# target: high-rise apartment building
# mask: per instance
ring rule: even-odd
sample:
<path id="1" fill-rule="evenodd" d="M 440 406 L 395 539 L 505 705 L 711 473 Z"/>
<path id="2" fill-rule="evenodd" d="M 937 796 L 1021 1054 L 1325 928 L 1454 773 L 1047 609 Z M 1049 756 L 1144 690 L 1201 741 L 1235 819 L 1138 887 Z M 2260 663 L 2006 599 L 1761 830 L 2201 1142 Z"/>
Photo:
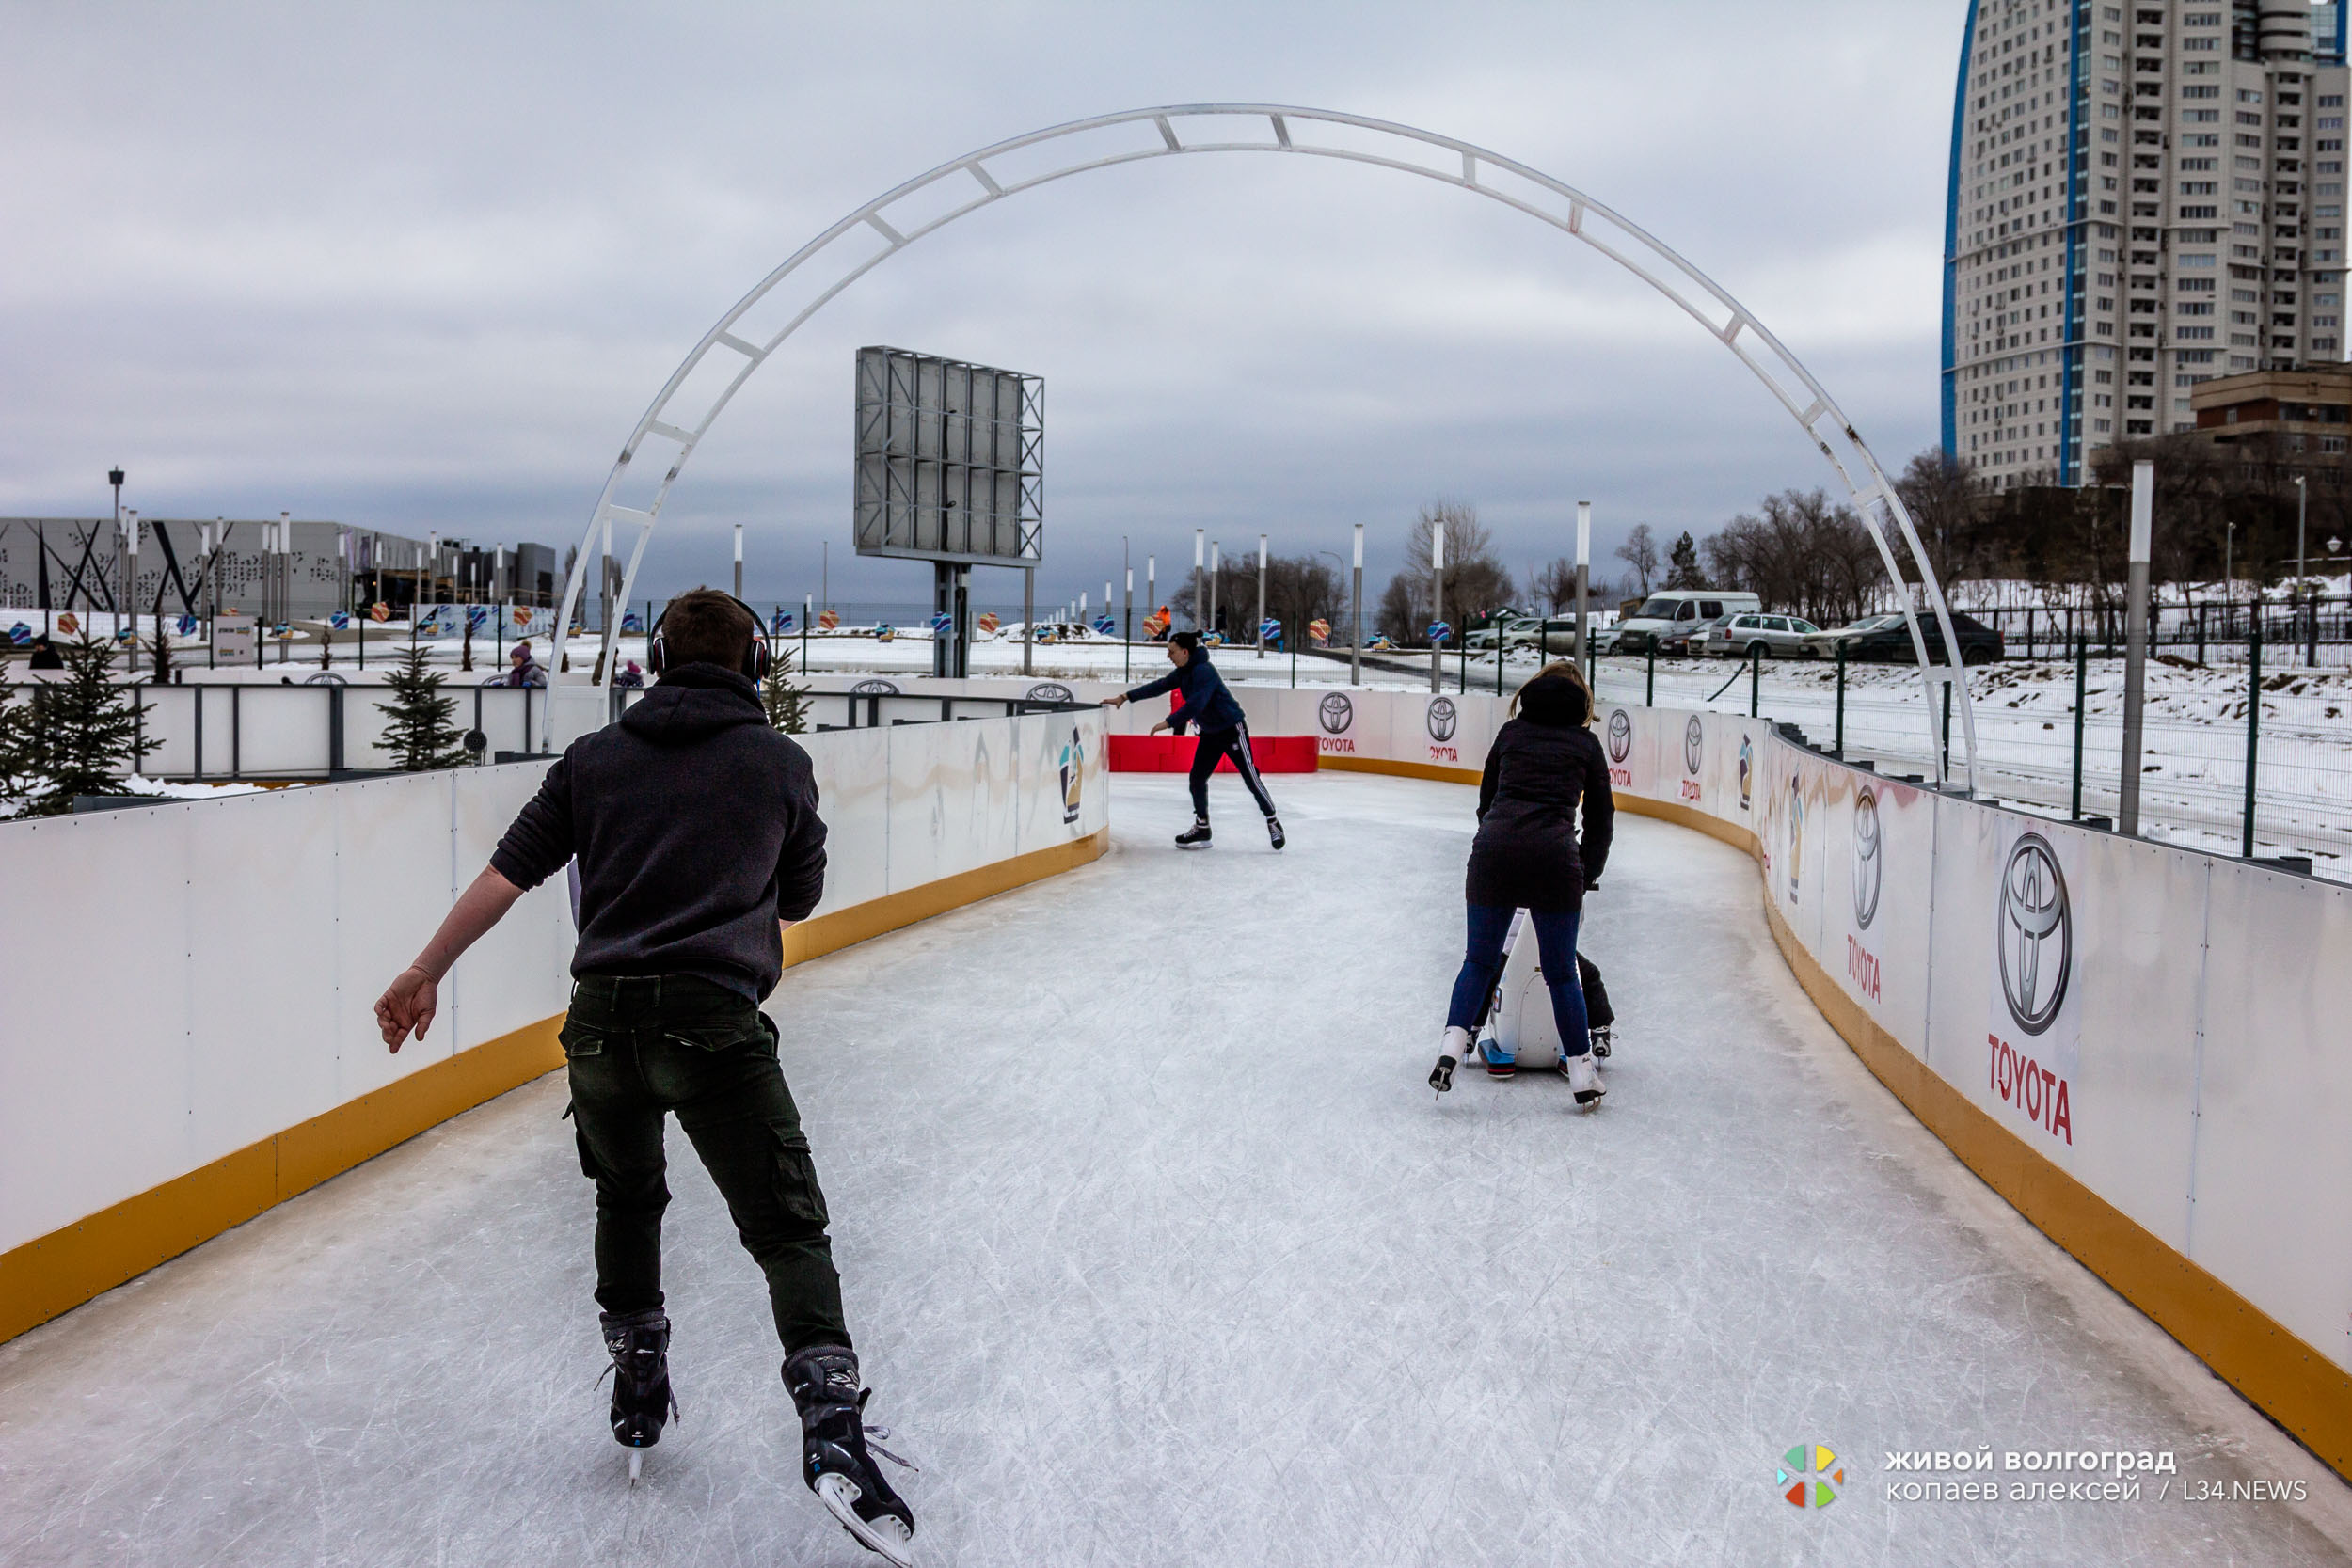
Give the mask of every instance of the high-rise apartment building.
<path id="1" fill-rule="evenodd" d="M 2208 377 L 2345 359 L 2345 5 L 2332 0 L 1973 0 L 1962 47 L 1947 199 L 1942 397 L 1943 446 L 1990 487 L 2085 483 L 2095 452 L 2118 441 L 2195 428 L 2190 388 Z"/>

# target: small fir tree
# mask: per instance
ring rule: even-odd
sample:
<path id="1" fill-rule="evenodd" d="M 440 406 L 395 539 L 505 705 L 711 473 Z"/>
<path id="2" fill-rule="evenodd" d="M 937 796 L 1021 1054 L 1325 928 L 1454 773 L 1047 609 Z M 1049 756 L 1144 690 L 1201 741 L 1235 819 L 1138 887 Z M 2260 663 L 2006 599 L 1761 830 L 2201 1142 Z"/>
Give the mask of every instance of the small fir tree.
<path id="1" fill-rule="evenodd" d="M 426 770 L 461 766 L 469 760 L 461 744 L 461 734 L 452 719 L 457 705 L 455 698 L 439 694 L 445 676 L 428 667 L 429 651 L 412 641 L 388 682 L 394 700 L 390 703 L 373 705 L 389 719 L 381 744 L 393 755 L 395 767 L 404 770 Z"/>
<path id="2" fill-rule="evenodd" d="M 112 793 L 134 762 L 160 747 L 160 738 L 143 736 L 145 706 L 138 702 L 135 688 L 118 683 L 112 675 L 117 650 L 111 641 L 101 641 L 87 632 L 63 649 L 67 678 L 43 684 L 30 705 L 32 787 L 21 816 L 52 816 L 69 813 L 77 796 Z"/>
<path id="3" fill-rule="evenodd" d="M 763 684 L 762 695 L 769 721 L 773 728 L 787 735 L 801 735 L 807 731 L 809 689 L 791 683 L 793 652 L 787 648 L 775 655 Z"/>
<path id="4" fill-rule="evenodd" d="M 161 611 L 159 599 L 155 621 L 154 635 L 150 644 L 151 677 L 151 685 L 171 685 L 173 673 L 173 653 L 169 633 Z"/>

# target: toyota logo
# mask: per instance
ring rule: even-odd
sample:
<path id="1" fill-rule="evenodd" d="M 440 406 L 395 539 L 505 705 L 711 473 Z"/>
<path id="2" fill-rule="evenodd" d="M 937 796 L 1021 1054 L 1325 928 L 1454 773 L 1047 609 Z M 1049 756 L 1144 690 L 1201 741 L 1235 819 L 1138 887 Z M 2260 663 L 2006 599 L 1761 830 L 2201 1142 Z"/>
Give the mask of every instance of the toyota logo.
<path id="1" fill-rule="evenodd" d="M 1998 899 L 1995 942 L 2005 1001 L 2017 1026 L 2027 1036 L 2040 1036 L 2051 1026 L 2063 1004 L 2070 977 L 2072 936 L 2071 910 L 2063 875 L 2052 845 L 2039 833 L 2027 832 L 2019 837 L 2003 868 Z"/>
<path id="2" fill-rule="evenodd" d="M 860 696 L 896 696 L 900 694 L 900 689 L 891 681 L 880 679 L 866 679 L 857 682 L 850 689 L 850 694 Z"/>
<path id="3" fill-rule="evenodd" d="M 1033 685 L 1027 689 L 1025 700 L 1033 702 L 1053 703 L 1070 703 L 1075 700 L 1073 692 L 1065 685 L 1055 682 L 1041 682 Z"/>
<path id="4" fill-rule="evenodd" d="M 1623 764 L 1629 753 L 1631 739 L 1631 725 L 1629 714 L 1623 708 L 1613 710 L 1607 723 L 1607 745 L 1610 757 L 1613 762 Z"/>
<path id="5" fill-rule="evenodd" d="M 1703 729 L 1700 720 L 1694 716 L 1687 721 L 1683 744 L 1686 771 L 1694 778 L 1700 773 L 1703 757 Z"/>
<path id="6" fill-rule="evenodd" d="M 1349 697 L 1342 693 L 1332 692 L 1322 697 L 1318 705 L 1318 719 L 1321 728 L 1327 734 L 1338 736 L 1347 731 L 1352 724 L 1353 707 Z"/>
<path id="7" fill-rule="evenodd" d="M 1873 791 L 1867 787 L 1859 790 L 1853 809 L 1851 855 L 1852 908 L 1856 927 L 1867 930 L 1874 920 L 1881 894 L 1883 871 L 1881 826 L 1877 800 Z"/>
<path id="8" fill-rule="evenodd" d="M 1426 725 L 1429 736 L 1434 741 L 1442 742 L 1450 740 L 1455 733 L 1458 721 L 1456 706 L 1451 699 L 1438 697 L 1431 701 L 1427 708 Z"/>

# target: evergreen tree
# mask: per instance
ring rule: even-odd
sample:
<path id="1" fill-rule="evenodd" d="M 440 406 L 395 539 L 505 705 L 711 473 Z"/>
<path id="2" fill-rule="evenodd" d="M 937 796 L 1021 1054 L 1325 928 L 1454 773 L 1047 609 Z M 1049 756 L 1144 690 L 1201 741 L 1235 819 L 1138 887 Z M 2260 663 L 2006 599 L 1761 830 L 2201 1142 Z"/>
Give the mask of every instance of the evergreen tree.
<path id="1" fill-rule="evenodd" d="M 1678 537 L 1671 548 L 1669 560 L 1669 573 L 1663 587 L 1671 590 L 1699 589 L 1706 586 L 1706 580 L 1699 567 L 1697 547 L 1692 535 L 1686 529 Z"/>
<path id="2" fill-rule="evenodd" d="M 22 815 L 41 783 L 40 735 L 35 723 L 30 693 L 38 688 L 21 688 L 0 679 L 0 819 Z"/>
<path id="3" fill-rule="evenodd" d="M 429 650 L 412 641 L 388 682 L 394 702 L 373 705 L 389 719 L 380 744 L 394 756 L 394 767 L 405 770 L 428 770 L 464 765 L 469 760 L 461 744 L 461 734 L 452 718 L 457 705 L 455 698 L 439 694 L 445 676 L 428 667 Z"/>
<path id="4" fill-rule="evenodd" d="M 791 684 L 793 652 L 787 647 L 774 657 L 763 685 L 762 695 L 769 721 L 773 728 L 787 735 L 801 735 L 807 731 L 809 688 Z"/>
<path id="5" fill-rule="evenodd" d="M 87 632 L 62 650 L 67 668 L 65 680 L 43 683 L 30 704 L 29 788 L 20 816 L 50 816 L 70 813 L 76 796 L 112 793 L 134 761 L 158 749 L 161 739 L 142 735 L 144 705 L 137 701 L 136 689 L 119 684 L 112 677 L 116 650 L 111 641 L 100 641 Z"/>
<path id="6" fill-rule="evenodd" d="M 159 599 L 155 621 L 155 634 L 150 645 L 151 676 L 150 684 L 160 686 L 171 684 L 173 670 L 173 652 L 170 641 L 170 635 L 161 611 Z"/>

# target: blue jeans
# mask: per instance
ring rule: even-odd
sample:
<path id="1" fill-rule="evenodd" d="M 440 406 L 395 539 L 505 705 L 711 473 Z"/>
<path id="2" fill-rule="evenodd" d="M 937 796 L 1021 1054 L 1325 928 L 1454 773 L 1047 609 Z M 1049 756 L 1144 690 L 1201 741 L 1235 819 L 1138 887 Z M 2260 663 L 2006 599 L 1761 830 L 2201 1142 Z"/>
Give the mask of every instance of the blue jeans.
<path id="1" fill-rule="evenodd" d="M 1582 1055 L 1590 1050 L 1589 1023 L 1576 960 L 1576 943 L 1581 912 L 1574 911 L 1530 911 L 1542 970 L 1549 990 L 1564 1056 Z M 1469 905 L 1467 954 L 1454 988 L 1447 1021 L 1448 1026 L 1475 1030 L 1506 960 L 1502 948 L 1514 911 L 1510 907 Z"/>

